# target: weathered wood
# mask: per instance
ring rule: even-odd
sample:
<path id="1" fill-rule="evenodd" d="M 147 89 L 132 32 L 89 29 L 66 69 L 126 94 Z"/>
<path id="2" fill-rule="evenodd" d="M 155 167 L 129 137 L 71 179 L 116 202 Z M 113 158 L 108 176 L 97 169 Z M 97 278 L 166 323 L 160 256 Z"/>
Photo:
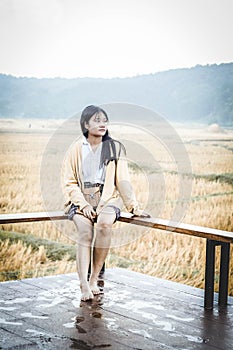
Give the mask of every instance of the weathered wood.
<path id="1" fill-rule="evenodd" d="M 233 243 L 233 232 L 226 231 L 220 230 L 188 224 L 182 223 L 174 222 L 167 220 L 155 218 L 149 218 L 133 217 L 126 213 L 122 213 L 121 217 L 120 217 L 119 221 L 130 223 L 137 225 L 163 230 L 175 232 L 192 236 L 195 236 L 228 243 Z"/>
<path id="2" fill-rule="evenodd" d="M 6 214 L 0 214 L 0 223 L 1 225 L 6 224 L 17 223 L 32 222 L 41 221 L 58 220 L 62 220 L 67 219 L 67 215 L 66 215 L 61 211 L 57 211 L 55 212 L 42 212 L 26 213 Z"/>
<path id="3" fill-rule="evenodd" d="M 122 212 L 119 221 L 152 228 L 157 229 L 175 232 L 187 235 L 200 237 L 213 240 L 222 242 L 233 243 L 233 232 L 226 231 L 214 229 L 206 227 L 197 226 L 183 223 L 173 222 L 168 220 L 153 218 L 133 217 L 132 214 Z M 0 214 L 0 224 L 18 223 L 29 222 L 43 221 L 56 220 L 62 220 L 67 219 L 67 215 L 66 215 L 61 211 L 57 211 L 55 212 L 41 212 L 31 213 L 9 214 Z"/>
<path id="4" fill-rule="evenodd" d="M 182 349 L 191 350 L 200 349 L 231 350 L 233 342 L 233 298 L 229 298 L 229 306 L 228 310 L 205 311 L 202 306 L 203 290 L 123 269 L 106 269 L 104 293 L 96 297 L 90 302 L 80 302 L 80 290 L 76 273 L 47 277 L 5 282 L 0 283 L 0 336 L 2 349 L 16 349 L 16 348 L 53 350 L 58 349 L 96 349 L 131 350 L 135 349 L 148 350 L 155 349 L 162 350 Z"/>

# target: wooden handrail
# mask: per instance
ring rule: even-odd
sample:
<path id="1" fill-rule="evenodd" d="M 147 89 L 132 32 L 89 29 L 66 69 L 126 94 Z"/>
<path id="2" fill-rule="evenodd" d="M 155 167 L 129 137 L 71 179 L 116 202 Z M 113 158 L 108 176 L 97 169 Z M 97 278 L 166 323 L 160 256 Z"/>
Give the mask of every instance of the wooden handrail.
<path id="1" fill-rule="evenodd" d="M 129 217 L 129 214 L 123 212 L 119 220 L 120 221 L 153 228 L 163 230 L 175 232 L 191 236 L 195 236 L 209 239 L 217 241 L 229 243 L 233 243 L 233 232 L 220 230 L 216 229 L 188 224 L 176 222 L 171 221 L 162 219 L 154 218 Z"/>
<path id="2" fill-rule="evenodd" d="M 214 229 L 206 227 L 199 226 L 176 222 L 171 221 L 157 218 L 153 218 L 135 217 L 128 213 L 122 212 L 119 221 L 152 228 L 157 229 L 175 232 L 191 236 L 195 236 L 210 239 L 216 241 L 229 243 L 233 243 L 233 232 L 226 231 Z M 62 211 L 55 211 L 53 212 L 42 212 L 28 213 L 6 214 L 0 214 L 0 224 L 20 223 L 29 222 L 43 221 L 56 220 L 64 220 L 68 218 Z"/>
<path id="3" fill-rule="evenodd" d="M 207 309 L 213 309 L 214 293 L 214 284 L 215 262 L 215 247 L 221 244 L 220 276 L 219 289 L 219 298 L 218 302 L 219 306 L 227 306 L 229 271 L 230 247 L 230 243 L 233 243 L 233 232 L 226 231 L 176 222 L 174 222 L 167 220 L 155 218 L 148 218 L 132 216 L 132 214 L 122 212 L 119 221 L 152 228 L 157 229 L 175 232 L 191 236 L 201 237 L 206 239 L 206 257 L 205 280 L 205 286 L 204 307 Z M 55 220 L 65 220 L 69 218 L 61 211 L 57 211 L 55 212 L 40 212 L 30 213 L 8 214 L 0 214 L 0 223 L 1 225 L 5 224 L 44 221 Z"/>
<path id="4" fill-rule="evenodd" d="M 54 220 L 61 220 L 68 219 L 68 216 L 64 214 L 65 213 L 61 211 L 57 211 L 55 212 L 40 212 L 26 213 L 6 214 L 0 214 L 0 224 L 22 223 L 29 222 L 45 221 Z"/>

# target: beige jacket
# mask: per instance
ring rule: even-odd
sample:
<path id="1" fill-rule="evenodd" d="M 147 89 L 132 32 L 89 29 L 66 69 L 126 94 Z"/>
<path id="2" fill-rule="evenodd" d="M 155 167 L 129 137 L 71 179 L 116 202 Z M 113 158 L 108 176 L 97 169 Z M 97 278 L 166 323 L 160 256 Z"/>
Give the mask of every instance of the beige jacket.
<path id="1" fill-rule="evenodd" d="M 127 160 L 121 157 L 118 161 L 110 161 L 106 167 L 106 176 L 102 195 L 96 211 L 98 215 L 103 208 L 109 205 L 115 205 L 121 209 L 124 203 L 127 210 L 134 213 L 136 215 L 142 215 L 142 210 L 140 209 L 130 182 Z M 82 173 L 82 141 L 78 140 L 68 150 L 64 161 L 62 173 L 64 186 L 63 191 L 65 199 L 65 213 L 67 213 L 72 203 L 78 206 L 81 210 L 89 204 L 85 199 L 83 195 L 84 185 Z"/>

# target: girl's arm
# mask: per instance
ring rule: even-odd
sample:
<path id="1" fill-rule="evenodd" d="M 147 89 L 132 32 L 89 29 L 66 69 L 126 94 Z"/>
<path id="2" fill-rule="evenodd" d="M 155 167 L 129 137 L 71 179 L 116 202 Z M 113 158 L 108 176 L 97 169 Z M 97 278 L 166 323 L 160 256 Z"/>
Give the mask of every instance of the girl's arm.
<path id="1" fill-rule="evenodd" d="M 78 181 L 77 166 L 78 165 L 74 163 L 78 161 L 77 152 L 73 150 L 67 152 L 63 165 L 62 173 L 63 181 L 63 191 L 65 199 L 65 207 L 66 207 L 73 203 L 73 204 L 78 205 L 81 211 L 85 206 L 89 205 L 89 204 L 85 199 L 82 192 L 80 187 L 80 183 Z"/>
<path id="2" fill-rule="evenodd" d="M 128 163 L 126 159 L 124 158 L 119 158 L 117 162 L 116 163 L 116 186 L 125 205 L 127 210 L 131 213 L 132 213 L 136 216 L 148 216 L 140 207 L 140 206 L 137 200 L 133 189 L 130 181 L 130 177 L 128 167 Z"/>

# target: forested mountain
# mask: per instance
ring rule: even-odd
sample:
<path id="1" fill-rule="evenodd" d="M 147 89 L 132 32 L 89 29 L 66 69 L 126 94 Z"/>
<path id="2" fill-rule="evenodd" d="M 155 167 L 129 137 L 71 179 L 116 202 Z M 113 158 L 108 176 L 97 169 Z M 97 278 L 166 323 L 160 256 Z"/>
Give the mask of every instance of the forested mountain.
<path id="1" fill-rule="evenodd" d="M 129 78 L 121 78 L 105 79 L 87 78 L 65 79 L 61 78 L 41 79 L 22 77 L 18 78 L 8 75 L 0 74 L 0 118 L 6 118 L 24 117 L 31 118 L 66 118 L 81 110 L 88 104 L 101 104 L 113 102 L 124 102 L 137 104 L 155 110 L 171 121 L 186 121 L 208 123 L 217 123 L 227 126 L 233 126 L 233 63 L 216 65 L 196 66 L 192 68 L 176 69 L 147 75 L 143 75 Z"/>

